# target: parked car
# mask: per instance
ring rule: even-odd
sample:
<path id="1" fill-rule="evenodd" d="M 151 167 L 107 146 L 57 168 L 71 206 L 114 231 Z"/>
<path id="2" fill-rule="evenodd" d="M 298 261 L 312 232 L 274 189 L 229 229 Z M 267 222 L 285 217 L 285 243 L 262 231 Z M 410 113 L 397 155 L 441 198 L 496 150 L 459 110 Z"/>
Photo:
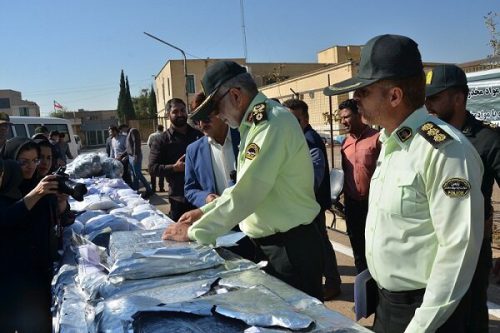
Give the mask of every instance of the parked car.
<path id="1" fill-rule="evenodd" d="M 17 116 L 11 116 L 10 120 L 12 124 L 10 129 L 9 138 L 14 137 L 26 137 L 31 138 L 35 133 L 35 129 L 43 125 L 50 131 L 56 130 L 61 133 L 65 133 L 65 140 L 67 140 L 72 156 L 76 157 L 79 152 L 71 124 L 70 120 L 52 117 L 39 117 Z"/>

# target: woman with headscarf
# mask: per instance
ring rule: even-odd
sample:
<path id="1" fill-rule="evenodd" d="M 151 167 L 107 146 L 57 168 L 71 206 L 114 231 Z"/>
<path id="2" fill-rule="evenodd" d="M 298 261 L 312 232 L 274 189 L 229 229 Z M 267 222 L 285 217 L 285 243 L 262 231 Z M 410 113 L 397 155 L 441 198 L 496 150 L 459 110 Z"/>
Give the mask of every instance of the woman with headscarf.
<path id="1" fill-rule="evenodd" d="M 50 284 L 57 245 L 55 241 L 54 228 L 57 224 L 59 213 L 64 211 L 67 205 L 67 201 L 61 202 L 56 196 L 58 185 L 56 176 L 52 175 L 45 176 L 40 181 L 35 175 L 36 169 L 39 163 L 40 149 L 37 143 L 30 139 L 17 137 L 7 141 L 4 150 L 4 159 L 15 161 L 19 169 L 21 177 L 18 188 L 19 192 L 13 190 L 15 185 L 12 180 L 3 178 L 2 182 L 10 183 L 9 188 L 2 186 L 0 193 L 2 209 L 9 213 L 15 206 L 19 211 L 6 223 L 5 232 L 1 232 L 3 251 L 2 271 L 0 275 L 4 281 L 0 284 L 4 287 L 12 302 L 1 301 L 3 303 L 11 303 L 6 310 L 1 313 L 0 326 L 12 328 L 20 332 L 51 332 L 51 318 L 50 307 L 51 301 Z"/>

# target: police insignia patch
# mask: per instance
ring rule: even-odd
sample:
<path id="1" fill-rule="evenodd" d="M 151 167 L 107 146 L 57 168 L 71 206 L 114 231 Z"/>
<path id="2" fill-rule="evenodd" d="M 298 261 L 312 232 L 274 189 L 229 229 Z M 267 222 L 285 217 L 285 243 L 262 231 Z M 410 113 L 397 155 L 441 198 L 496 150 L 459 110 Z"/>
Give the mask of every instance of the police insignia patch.
<path id="1" fill-rule="evenodd" d="M 254 106 L 247 120 L 251 121 L 252 119 L 255 125 L 256 124 L 257 124 L 264 120 L 267 120 L 266 104 L 264 103 L 259 103 Z"/>
<path id="2" fill-rule="evenodd" d="M 254 143 L 251 143 L 246 147 L 245 152 L 245 158 L 251 160 L 253 160 L 258 154 L 260 150 L 260 149 L 258 145 Z"/>
<path id="3" fill-rule="evenodd" d="M 437 149 L 445 143 L 454 139 L 447 133 L 438 126 L 432 122 L 428 122 L 421 126 L 418 132 L 429 142 L 433 145 L 433 147 Z"/>
<path id="4" fill-rule="evenodd" d="M 442 187 L 446 195 L 452 198 L 457 198 L 466 196 L 469 192 L 471 187 L 470 183 L 466 180 L 462 178 L 450 178 L 443 183 Z"/>
<path id="5" fill-rule="evenodd" d="M 412 129 L 408 127 L 403 127 L 397 131 L 397 135 L 399 139 L 403 142 L 407 141 L 412 135 Z"/>

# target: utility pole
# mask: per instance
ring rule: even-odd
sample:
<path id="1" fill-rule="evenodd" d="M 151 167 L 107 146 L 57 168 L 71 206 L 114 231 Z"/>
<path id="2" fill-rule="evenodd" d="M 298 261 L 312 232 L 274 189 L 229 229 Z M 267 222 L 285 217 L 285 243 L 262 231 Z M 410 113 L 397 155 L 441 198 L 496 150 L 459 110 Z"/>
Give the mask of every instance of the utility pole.
<path id="1" fill-rule="evenodd" d="M 244 9 L 243 0 L 240 0 L 241 21 L 242 23 L 242 31 L 243 39 L 244 53 L 245 63 L 247 60 L 247 45 L 246 32 L 244 14 Z"/>
<path id="2" fill-rule="evenodd" d="M 182 53 L 184 64 L 183 62 L 184 67 L 185 85 L 185 96 L 186 100 L 185 101 L 187 109 L 189 112 L 189 107 L 188 88 L 188 83 L 187 64 L 187 60 L 186 56 L 185 51 L 178 47 L 165 41 L 158 38 L 146 32 L 143 33 L 156 40 L 173 48 L 181 52 Z"/>

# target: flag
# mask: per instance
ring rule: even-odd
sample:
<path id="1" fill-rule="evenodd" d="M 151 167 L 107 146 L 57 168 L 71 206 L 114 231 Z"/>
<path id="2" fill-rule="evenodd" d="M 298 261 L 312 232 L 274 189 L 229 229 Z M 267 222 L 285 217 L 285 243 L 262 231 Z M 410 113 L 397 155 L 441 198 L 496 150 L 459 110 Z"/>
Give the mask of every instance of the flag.
<path id="1" fill-rule="evenodd" d="M 53 102 L 54 110 L 63 110 L 63 106 L 56 101 L 54 100 Z"/>

